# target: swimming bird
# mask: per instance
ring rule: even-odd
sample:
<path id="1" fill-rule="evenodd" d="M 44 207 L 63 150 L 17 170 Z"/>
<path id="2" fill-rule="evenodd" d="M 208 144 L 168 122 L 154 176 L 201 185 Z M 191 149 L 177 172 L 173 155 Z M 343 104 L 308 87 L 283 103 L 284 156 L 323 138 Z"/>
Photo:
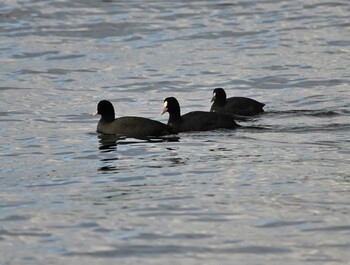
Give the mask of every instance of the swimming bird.
<path id="1" fill-rule="evenodd" d="M 253 99 L 244 97 L 234 97 L 226 98 L 226 94 L 224 88 L 215 88 L 213 92 L 213 96 L 211 102 L 213 102 L 210 111 L 213 112 L 226 113 L 230 113 L 238 115 L 249 116 L 253 116 L 264 112 L 263 107 L 266 105 L 263 103 L 261 103 Z"/>
<path id="2" fill-rule="evenodd" d="M 131 116 L 127 116 L 123 117 L 115 118 L 115 113 L 114 108 L 111 102 L 107 100 L 101 100 L 97 106 L 97 111 L 93 114 L 95 115 L 99 114 L 101 117 L 97 125 L 97 133 L 116 135 L 115 134 L 129 137 L 138 138 L 149 136 L 160 136 L 172 134 L 174 133 L 171 127 L 158 121 L 152 120 L 147 118 Z"/>
<path id="3" fill-rule="evenodd" d="M 163 104 L 163 108 L 161 114 L 168 112 L 169 114 L 168 124 L 177 132 L 196 131 L 205 131 L 217 129 L 221 128 L 230 129 L 234 129 L 240 127 L 234 120 L 233 115 L 214 112 L 198 111 L 194 111 L 181 115 L 180 106 L 176 98 L 174 97 L 169 97 L 164 100 Z"/>

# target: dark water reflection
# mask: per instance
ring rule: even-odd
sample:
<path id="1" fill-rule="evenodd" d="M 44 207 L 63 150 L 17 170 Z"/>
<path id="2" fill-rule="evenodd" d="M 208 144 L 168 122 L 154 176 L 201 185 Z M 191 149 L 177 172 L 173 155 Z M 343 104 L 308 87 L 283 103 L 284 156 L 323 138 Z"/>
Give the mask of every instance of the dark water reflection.
<path id="1" fill-rule="evenodd" d="M 111 264 L 169 264 L 348 264 L 350 195 L 349 190 L 350 135 L 349 72 L 349 4 L 346 0 L 334 2 L 319 0 L 303 3 L 295 1 L 84 1 L 15 1 L 5 0 L 0 3 L 1 70 L 0 101 L 0 264 Z M 210 132 L 184 133 L 168 138 L 133 139 L 95 134 L 97 120 L 90 116 L 99 100 L 108 99 L 115 104 L 117 116 L 136 115 L 166 122 L 166 117 L 159 115 L 164 97 L 174 96 L 179 99 L 183 113 L 194 110 L 209 110 L 212 89 L 223 86 L 229 96 L 249 96 L 266 104 L 264 115 L 240 121 L 242 127 L 234 131 L 219 130 Z"/>
<path id="2" fill-rule="evenodd" d="M 180 138 L 180 137 L 173 135 L 158 137 L 151 136 L 149 137 L 133 138 L 129 138 L 125 136 L 111 135 L 107 135 L 99 134 L 98 137 L 100 145 L 99 149 L 105 151 L 112 150 L 116 150 L 116 148 L 117 144 L 121 145 L 122 144 L 128 145 L 132 144 L 141 143 L 150 143 L 169 142 L 178 142 Z"/>

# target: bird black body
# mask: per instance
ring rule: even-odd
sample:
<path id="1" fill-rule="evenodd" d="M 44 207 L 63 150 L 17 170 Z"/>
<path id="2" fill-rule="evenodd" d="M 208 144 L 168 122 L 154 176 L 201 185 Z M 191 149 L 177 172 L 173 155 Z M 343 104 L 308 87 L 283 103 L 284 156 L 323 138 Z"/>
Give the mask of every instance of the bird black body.
<path id="1" fill-rule="evenodd" d="M 213 92 L 213 96 L 212 101 L 213 103 L 211 107 L 210 112 L 229 113 L 237 115 L 248 116 L 253 116 L 264 112 L 263 107 L 266 105 L 263 103 L 261 103 L 253 99 L 245 97 L 234 97 L 226 98 L 226 94 L 223 88 L 216 88 Z"/>
<path id="2" fill-rule="evenodd" d="M 180 106 L 176 98 L 172 97 L 164 99 L 164 107 L 162 113 L 168 112 L 169 114 L 168 124 L 177 132 L 196 131 L 206 131 L 223 128 L 226 129 L 234 129 L 240 127 L 234 120 L 233 115 L 213 112 L 197 111 L 190 112 L 181 116 L 180 110 Z"/>
<path id="3" fill-rule="evenodd" d="M 115 114 L 113 104 L 107 100 L 103 100 L 98 103 L 96 115 L 100 113 L 101 117 L 97 125 L 97 132 L 104 134 L 114 134 L 124 136 L 137 138 L 151 136 L 160 136 L 172 134 L 174 133 L 173 129 L 169 126 L 158 121 L 152 120 L 147 118 L 130 116 L 115 118 Z"/>

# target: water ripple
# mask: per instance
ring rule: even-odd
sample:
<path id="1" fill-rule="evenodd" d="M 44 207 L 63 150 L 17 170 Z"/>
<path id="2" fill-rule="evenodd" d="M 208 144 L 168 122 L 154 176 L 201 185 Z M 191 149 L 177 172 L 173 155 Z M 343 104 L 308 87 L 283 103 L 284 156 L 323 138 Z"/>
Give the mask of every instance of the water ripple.
<path id="1" fill-rule="evenodd" d="M 349 156 L 350 152 L 349 53 L 350 47 L 348 1 L 314 0 L 310 2 L 266 0 L 262 1 L 119 1 L 109 0 L 95 1 L 3 0 L 0 4 L 1 65 L 0 109 L 0 193 L 2 197 L 0 208 L 0 256 L 3 264 L 45 264 L 51 261 L 70 264 L 93 263 L 95 258 L 120 258 L 121 263 L 163 264 L 167 263 L 200 264 L 256 264 L 290 264 L 348 264 L 349 230 L 347 219 L 349 212 Z M 180 100 L 182 113 L 210 109 L 212 92 L 215 87 L 223 87 L 229 96 L 240 96 L 253 98 L 266 104 L 264 114 L 240 120 L 241 128 L 234 131 L 220 130 L 209 132 L 183 133 L 165 138 L 135 139 L 100 135 L 95 132 L 97 120 L 90 117 L 100 99 L 108 99 L 115 103 L 117 116 L 144 116 L 166 123 L 168 117 L 159 115 L 165 97 L 174 96 Z"/>
<path id="2" fill-rule="evenodd" d="M 122 246 L 115 249 L 104 250 L 98 251 L 99 250 L 88 252 L 69 252 L 64 255 L 71 256 L 80 256 L 103 257 L 131 257 L 135 255 L 141 256 L 158 255 L 181 254 L 181 255 L 188 254 L 231 254 L 239 253 L 242 254 L 258 254 L 262 255 L 271 254 L 283 254 L 291 252 L 289 249 L 285 248 L 275 247 L 255 246 L 231 248 L 218 248 L 202 247 L 187 245 L 188 246 L 168 245 L 153 246 L 147 245 L 132 245 L 128 246 Z"/>

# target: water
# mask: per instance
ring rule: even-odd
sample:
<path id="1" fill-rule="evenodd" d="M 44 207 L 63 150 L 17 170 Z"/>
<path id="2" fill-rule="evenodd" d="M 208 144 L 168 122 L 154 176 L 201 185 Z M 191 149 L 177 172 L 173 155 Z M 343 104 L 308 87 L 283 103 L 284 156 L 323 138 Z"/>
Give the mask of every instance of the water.
<path id="1" fill-rule="evenodd" d="M 9 264 L 207 264 L 350 264 L 350 213 L 350 110 L 349 97 L 350 75 L 350 4 L 345 0 L 333 2 L 324 0 L 298 1 L 91 1 L 3 0 L 0 4 L 1 49 L 0 148 L 0 264 Z M 91 116 L 99 100 L 108 99 L 114 103 L 118 116 L 138 115 L 166 122 L 167 116 L 159 115 L 164 97 L 174 96 L 179 99 L 183 113 L 193 110 L 209 110 L 212 89 L 223 86 L 229 96 L 248 96 L 265 103 L 266 114 L 241 124 L 242 128 L 235 131 L 220 131 L 179 134 L 179 141 L 170 141 L 105 138 L 95 133 L 97 119 Z"/>

